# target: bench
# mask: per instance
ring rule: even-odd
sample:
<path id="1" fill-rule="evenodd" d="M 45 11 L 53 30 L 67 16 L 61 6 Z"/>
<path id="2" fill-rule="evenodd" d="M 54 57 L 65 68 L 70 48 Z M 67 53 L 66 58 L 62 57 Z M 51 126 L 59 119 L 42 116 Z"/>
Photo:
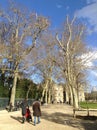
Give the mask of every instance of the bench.
<path id="1" fill-rule="evenodd" d="M 97 112 L 97 109 L 85 109 L 81 108 L 77 109 L 74 108 L 73 111 L 73 116 L 75 119 L 77 115 L 77 111 L 78 113 L 81 112 L 86 112 L 86 115 L 89 116 L 90 116 L 90 112 Z"/>

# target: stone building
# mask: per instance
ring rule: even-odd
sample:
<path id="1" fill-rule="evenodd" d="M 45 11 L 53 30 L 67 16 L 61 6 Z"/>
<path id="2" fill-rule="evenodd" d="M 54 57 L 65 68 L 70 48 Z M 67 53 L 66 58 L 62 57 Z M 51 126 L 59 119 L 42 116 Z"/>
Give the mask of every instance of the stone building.
<path id="1" fill-rule="evenodd" d="M 52 97 L 52 101 L 54 101 L 54 103 L 62 103 L 64 99 L 63 94 L 63 86 L 58 84 L 54 84 L 53 86 Z"/>
<path id="2" fill-rule="evenodd" d="M 82 88 L 79 92 L 79 101 L 85 101 L 85 94 L 83 89 Z"/>
<path id="3" fill-rule="evenodd" d="M 52 88 L 53 89 L 52 94 L 52 101 L 54 101 L 54 103 L 59 103 L 68 102 L 68 104 L 70 99 L 69 98 L 68 91 L 64 90 L 64 89 L 63 85 L 59 84 L 54 84 Z M 85 97 L 84 90 L 82 89 L 80 90 L 78 96 L 79 94 L 79 101 L 85 101 Z"/>

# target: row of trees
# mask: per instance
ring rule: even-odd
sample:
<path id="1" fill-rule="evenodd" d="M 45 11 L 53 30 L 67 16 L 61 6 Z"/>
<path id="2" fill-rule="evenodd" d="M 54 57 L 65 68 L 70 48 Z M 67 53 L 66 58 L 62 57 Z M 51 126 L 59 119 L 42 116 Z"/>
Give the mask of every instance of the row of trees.
<path id="1" fill-rule="evenodd" d="M 78 21 L 75 17 L 71 20 L 67 17 L 65 22 L 64 23 L 62 28 L 61 31 L 57 31 L 51 30 L 51 31 L 48 29 L 49 25 L 49 20 L 43 16 L 37 16 L 36 13 L 28 13 L 28 11 L 21 9 L 16 6 L 16 4 L 11 4 L 7 12 L 1 11 L 0 12 L 0 67 L 1 73 L 6 75 L 6 77 L 10 77 L 13 79 L 12 86 L 10 101 L 14 105 L 17 83 L 17 79 L 22 76 L 29 79 L 33 74 L 37 73 L 38 77 L 38 78 L 42 79 L 43 84 L 38 86 L 42 87 L 41 92 L 42 94 L 41 99 L 42 101 L 45 96 L 45 102 L 51 102 L 52 92 L 51 94 L 53 81 L 56 80 L 60 82 L 63 80 L 65 85 L 64 85 L 67 92 L 71 99 L 71 104 L 76 108 L 78 108 L 78 93 L 86 83 L 84 70 L 86 69 L 84 65 L 84 63 L 87 59 L 83 60 L 82 55 L 86 53 L 88 51 L 87 50 L 84 43 L 85 32 L 85 28 L 83 24 Z"/>
<path id="2" fill-rule="evenodd" d="M 41 90 L 42 92 L 41 88 L 39 88 L 35 83 L 34 84 L 32 80 L 23 78 L 24 79 L 20 79 L 18 78 L 17 82 L 16 97 L 17 98 L 26 98 L 24 97 L 29 98 L 30 98 L 34 99 L 38 97 L 37 96 L 41 98 Z M 1 94 L 0 92 L 0 97 L 5 97 L 10 98 L 11 94 L 12 85 L 13 79 L 12 78 L 5 75 L 5 72 L 4 74 L 0 73 L 0 90 Z M 37 92 L 38 95 L 36 95 Z"/>
<path id="3" fill-rule="evenodd" d="M 92 101 L 93 102 L 97 101 L 97 91 L 89 93 L 85 93 L 86 100 L 88 101 Z"/>

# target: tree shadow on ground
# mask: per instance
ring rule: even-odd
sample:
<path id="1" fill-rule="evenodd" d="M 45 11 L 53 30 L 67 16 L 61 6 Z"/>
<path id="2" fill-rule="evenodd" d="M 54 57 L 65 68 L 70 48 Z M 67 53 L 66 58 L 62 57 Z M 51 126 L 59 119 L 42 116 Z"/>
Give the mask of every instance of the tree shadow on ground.
<path id="1" fill-rule="evenodd" d="M 97 116 L 81 116 L 79 115 L 75 117 L 78 119 L 87 120 L 93 121 L 96 121 L 97 120 Z"/>
<path id="2" fill-rule="evenodd" d="M 67 125 L 71 127 L 78 128 L 80 130 L 83 128 L 86 130 L 97 130 L 97 120 L 96 122 L 97 118 L 97 117 L 93 118 L 85 118 L 87 117 L 82 118 L 81 116 L 77 116 L 77 118 L 73 118 L 73 115 L 69 114 L 70 113 L 67 114 L 59 112 L 52 113 L 50 114 L 43 112 L 42 115 L 43 120 L 44 119 L 58 124 Z"/>
<path id="3" fill-rule="evenodd" d="M 81 124 L 85 129 L 86 130 L 97 130 L 97 116 L 82 116 L 78 115 L 76 118 L 81 120 Z"/>
<path id="4" fill-rule="evenodd" d="M 19 117 L 11 116 L 10 115 L 11 118 L 21 123 L 22 123 L 22 117 L 17 116 Z"/>
<path id="5" fill-rule="evenodd" d="M 19 117 L 11 116 L 10 115 L 11 118 L 21 123 L 23 123 L 23 118 L 18 116 Z M 34 125 L 33 121 L 27 121 L 27 120 L 25 121 L 31 124 Z"/>

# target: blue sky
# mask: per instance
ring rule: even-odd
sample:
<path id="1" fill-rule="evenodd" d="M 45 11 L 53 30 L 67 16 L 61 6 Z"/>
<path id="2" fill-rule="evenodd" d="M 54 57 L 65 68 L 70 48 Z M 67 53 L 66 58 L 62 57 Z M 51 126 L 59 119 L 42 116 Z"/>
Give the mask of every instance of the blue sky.
<path id="1" fill-rule="evenodd" d="M 65 21 L 66 15 L 68 15 L 72 18 L 75 15 L 79 18 L 84 20 L 85 21 L 88 28 L 88 36 L 86 40 L 87 43 L 92 47 L 97 47 L 97 0 L 12 0 L 15 1 L 21 6 L 24 6 L 28 8 L 26 9 L 30 9 L 29 10 L 37 12 L 37 14 L 45 16 L 50 19 L 51 23 L 51 27 L 56 28 L 60 26 Z M 1 4 L 2 8 L 8 5 L 8 1 L 10 0 L 3 0 L 1 1 L 0 2 L 0 6 Z"/>
<path id="2" fill-rule="evenodd" d="M 35 12 L 39 15 L 41 15 L 45 16 L 50 19 L 52 28 L 56 28 L 62 25 L 62 24 L 65 20 L 67 14 L 68 15 L 72 18 L 75 15 L 80 19 L 84 20 L 86 25 L 87 25 L 87 29 L 88 35 L 86 41 L 88 45 L 96 50 L 97 50 L 97 0 L 12 0 L 19 3 L 19 5 L 24 6 L 30 10 Z M 90 77 L 88 77 L 92 86 L 97 86 L 97 72 L 92 70 L 92 71 L 88 72 L 90 73 Z M 0 3 L 1 7 L 4 8 L 8 5 L 8 0 L 1 0 Z M 92 66 L 93 68 L 93 62 L 92 58 L 90 62 L 89 62 Z M 95 60 L 97 57 L 97 56 L 95 56 Z"/>

